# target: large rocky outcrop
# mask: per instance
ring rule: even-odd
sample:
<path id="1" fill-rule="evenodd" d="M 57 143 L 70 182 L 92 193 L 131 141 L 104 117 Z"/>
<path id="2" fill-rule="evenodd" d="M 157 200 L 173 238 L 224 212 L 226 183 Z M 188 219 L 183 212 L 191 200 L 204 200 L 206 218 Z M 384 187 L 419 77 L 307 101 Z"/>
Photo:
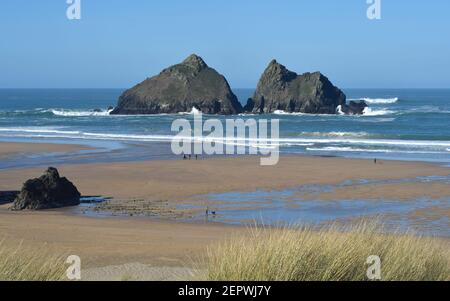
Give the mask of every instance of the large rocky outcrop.
<path id="1" fill-rule="evenodd" d="M 261 77 L 254 95 L 249 101 L 245 107 L 246 110 L 255 113 L 271 113 L 275 111 L 280 110 L 287 112 L 296 112 L 316 114 L 335 114 L 338 106 L 344 106 L 346 102 L 346 97 L 344 93 L 336 87 L 323 75 L 319 72 L 311 73 L 307 73 L 300 75 L 291 71 L 273 59 L 268 66 Z"/>
<path id="2" fill-rule="evenodd" d="M 56 208 L 70 206 L 75 206 L 80 204 L 80 194 L 76 187 L 68 180 L 64 177 L 61 178 L 56 168 L 50 167 L 41 177 L 29 180 L 25 182 L 22 189 L 15 199 L 11 209 L 14 210 L 25 210 L 23 209 L 36 210 Z"/>
<path id="3" fill-rule="evenodd" d="M 132 88 L 124 92 L 119 99 L 118 105 L 110 114 L 151 114 L 170 113 L 187 112 L 191 111 L 193 107 L 207 114 L 225 114 L 223 115 L 242 113 L 242 107 L 237 98 L 232 92 L 226 79 L 215 70 L 207 66 L 201 57 L 193 54 L 181 63 L 170 67 L 162 71 L 159 75 L 149 78 Z"/>

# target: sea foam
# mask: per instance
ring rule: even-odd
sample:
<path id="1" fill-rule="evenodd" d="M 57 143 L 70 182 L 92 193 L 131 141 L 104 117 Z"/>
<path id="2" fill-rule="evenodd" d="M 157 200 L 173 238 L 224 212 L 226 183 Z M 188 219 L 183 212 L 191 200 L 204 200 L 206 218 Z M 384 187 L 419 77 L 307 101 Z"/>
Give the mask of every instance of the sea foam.
<path id="1" fill-rule="evenodd" d="M 363 111 L 363 116 L 376 116 L 393 114 L 395 113 L 394 111 L 383 108 L 379 109 L 375 109 L 368 107 L 366 107 Z"/>
<path id="2" fill-rule="evenodd" d="M 92 111 L 71 110 L 53 109 L 48 110 L 55 115 L 57 116 L 72 117 L 78 117 L 99 116 L 109 116 L 111 111 L 112 110 L 96 111 Z"/>
<path id="3" fill-rule="evenodd" d="M 301 132 L 300 135 L 304 136 L 323 137 L 367 137 L 369 134 L 365 132 L 345 132 L 333 131 L 331 132 Z"/>
<path id="4" fill-rule="evenodd" d="M 370 98 L 364 97 L 366 98 L 348 99 L 355 101 L 362 100 L 369 104 L 391 104 L 396 103 L 400 100 L 399 99 L 398 97 L 390 98 Z"/>
<path id="5" fill-rule="evenodd" d="M 314 148 L 308 147 L 307 150 L 310 151 L 343 152 L 355 152 L 378 153 L 393 153 L 416 154 L 440 154 L 445 153 L 441 151 L 413 150 L 389 149 L 365 149 L 361 148 L 345 147 L 330 147 Z"/>

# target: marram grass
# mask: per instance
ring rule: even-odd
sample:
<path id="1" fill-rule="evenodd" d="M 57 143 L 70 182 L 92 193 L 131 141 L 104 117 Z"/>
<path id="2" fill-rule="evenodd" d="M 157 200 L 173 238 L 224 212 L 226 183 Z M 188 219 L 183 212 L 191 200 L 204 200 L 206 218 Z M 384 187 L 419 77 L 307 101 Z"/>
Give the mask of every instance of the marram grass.
<path id="1" fill-rule="evenodd" d="M 361 281 L 368 280 L 366 274 L 368 266 L 366 262 L 369 255 L 378 255 L 381 259 L 381 280 L 387 281 L 396 280 L 414 281 L 423 280 L 450 280 L 450 250 L 448 240 L 422 237 L 411 234 L 383 234 L 377 225 L 362 223 L 345 229 L 336 226 L 320 229 L 287 227 L 282 229 L 272 228 L 249 228 L 246 232 L 214 245 L 208 249 L 202 269 L 201 279 L 212 280 L 301 281 L 347 281 Z M 55 256 L 45 251 L 45 247 L 37 249 L 26 248 L 21 244 L 11 247 L 0 241 L 0 280 L 22 280 L 41 281 L 64 280 L 67 267 L 64 256 Z"/>
<path id="2" fill-rule="evenodd" d="M 291 227 L 281 229 L 249 228 L 247 233 L 233 237 L 209 248 L 205 259 L 206 267 L 205 276 L 207 280 L 240 281 L 367 281 L 367 270 L 370 265 L 366 263 L 368 256 L 377 255 L 381 260 L 381 281 L 393 281 L 450 280 L 450 254 L 448 241 L 437 239 L 420 237 L 412 234 L 382 234 L 380 227 L 373 224 L 362 223 L 345 229 L 335 226 L 324 228 L 320 230 L 308 228 L 295 229 Z"/>
<path id="3" fill-rule="evenodd" d="M 68 266 L 65 263 L 65 257 L 61 256 L 55 256 L 50 254 L 45 251 L 45 247 L 37 249 L 25 247 L 21 244 L 14 246 L 6 246 L 5 242 L 0 240 L 0 281 L 48 281 L 65 280 L 65 272 Z"/>

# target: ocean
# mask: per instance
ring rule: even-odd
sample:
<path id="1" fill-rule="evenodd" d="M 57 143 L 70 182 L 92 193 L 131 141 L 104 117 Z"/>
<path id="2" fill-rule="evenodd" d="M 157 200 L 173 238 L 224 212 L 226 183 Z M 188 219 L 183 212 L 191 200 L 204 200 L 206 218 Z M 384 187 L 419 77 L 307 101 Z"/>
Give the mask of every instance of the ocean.
<path id="1" fill-rule="evenodd" d="M 267 115 L 240 115 L 231 118 L 276 118 L 280 120 L 280 138 L 276 141 L 282 154 L 293 154 L 405 160 L 450 163 L 450 89 L 344 89 L 348 100 L 364 99 L 370 107 L 363 116 L 289 114 L 283 112 Z M 47 156 L 48 163 L 59 162 L 75 163 L 93 161 L 161 159 L 173 157 L 168 146 L 171 138 L 175 133 L 171 131 L 171 122 L 180 117 L 193 120 L 192 114 L 184 114 L 136 116 L 110 116 L 107 110 L 108 106 L 115 106 L 123 89 L 0 89 L 0 141 L 77 143 L 94 146 L 98 149 L 85 153 L 67 155 L 55 154 Z M 25 157 L 21 159 L 0 164 L 0 168 L 26 166 L 35 164 L 32 158 Z M 235 89 L 235 93 L 243 105 L 253 93 L 253 89 Z M 225 116 L 203 116 L 225 120 Z M 43 165 L 47 163 L 44 157 L 38 162 Z"/>

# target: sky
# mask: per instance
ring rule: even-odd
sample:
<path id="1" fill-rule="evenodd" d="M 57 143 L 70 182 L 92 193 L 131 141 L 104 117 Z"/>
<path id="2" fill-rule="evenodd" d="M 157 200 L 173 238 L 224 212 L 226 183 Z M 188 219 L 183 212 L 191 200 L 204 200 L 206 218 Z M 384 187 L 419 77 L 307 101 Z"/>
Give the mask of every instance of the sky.
<path id="1" fill-rule="evenodd" d="M 415 0 L 381 0 L 381 20 L 368 20 L 366 12 L 369 6 L 365 0 L 284 0 L 132 0 L 81 0 L 81 20 L 69 20 L 66 15 L 68 5 L 65 0 L 0 0 L 0 88 L 126 88 L 160 72 L 164 68 L 180 62 L 191 53 L 196 53 L 227 78 L 232 88 L 254 88 L 261 74 L 271 59 L 275 58 L 295 72 L 321 71 L 336 85 L 342 88 L 450 88 L 450 0 L 419 1 Z"/>

